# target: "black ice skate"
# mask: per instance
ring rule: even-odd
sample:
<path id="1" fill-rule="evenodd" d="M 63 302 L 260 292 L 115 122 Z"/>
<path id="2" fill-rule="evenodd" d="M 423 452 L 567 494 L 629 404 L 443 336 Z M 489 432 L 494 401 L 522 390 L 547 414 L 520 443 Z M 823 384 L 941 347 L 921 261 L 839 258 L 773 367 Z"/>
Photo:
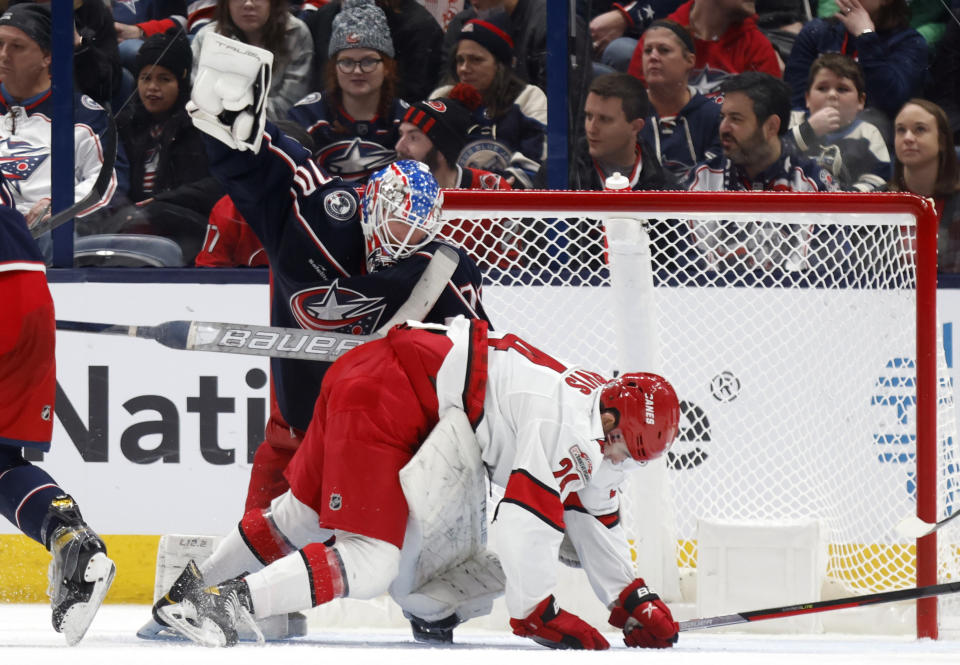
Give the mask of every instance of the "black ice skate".
<path id="1" fill-rule="evenodd" d="M 241 577 L 214 586 L 204 587 L 202 577 L 195 563 L 191 561 L 168 592 L 154 606 L 154 614 L 157 622 L 170 627 L 192 641 L 205 646 L 234 646 L 238 640 L 238 625 L 251 630 L 259 642 L 263 642 L 263 636 L 252 615 L 253 609 L 248 586 Z"/>
<path id="2" fill-rule="evenodd" d="M 437 621 L 427 621 L 404 611 L 404 615 L 410 622 L 414 639 L 418 642 L 430 644 L 452 644 L 454 628 L 461 622 L 455 613 Z"/>
<path id="3" fill-rule="evenodd" d="M 75 502 L 68 496 L 59 496 L 52 502 L 43 529 L 54 528 L 48 544 L 52 557 L 48 572 L 49 585 L 48 594 L 51 599 L 53 629 L 64 634 L 68 645 L 74 646 L 83 638 L 113 581 L 116 569 L 112 560 L 107 557 L 106 546 L 96 533 L 84 523 Z"/>

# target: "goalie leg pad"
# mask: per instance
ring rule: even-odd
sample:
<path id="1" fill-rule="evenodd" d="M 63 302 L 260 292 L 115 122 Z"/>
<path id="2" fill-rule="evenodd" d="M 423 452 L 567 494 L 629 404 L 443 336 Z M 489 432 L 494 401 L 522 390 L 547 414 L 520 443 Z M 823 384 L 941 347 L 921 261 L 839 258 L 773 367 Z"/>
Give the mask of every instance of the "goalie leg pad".
<path id="1" fill-rule="evenodd" d="M 406 580 L 406 589 L 396 587 L 399 594 L 417 588 L 437 574 L 483 550 L 486 543 L 486 470 L 481 459 L 479 446 L 466 415 L 460 409 L 447 409 L 419 450 L 400 472 L 400 480 L 409 509 L 408 533 L 416 536 L 405 542 L 403 575 Z"/>
<path id="2" fill-rule="evenodd" d="M 458 623 L 490 613 L 494 600 L 504 594 L 505 576 L 498 558 L 493 552 L 483 551 L 435 576 L 412 592 L 403 596 L 394 595 L 394 599 L 408 615 L 427 623 L 441 622 L 455 615 Z"/>

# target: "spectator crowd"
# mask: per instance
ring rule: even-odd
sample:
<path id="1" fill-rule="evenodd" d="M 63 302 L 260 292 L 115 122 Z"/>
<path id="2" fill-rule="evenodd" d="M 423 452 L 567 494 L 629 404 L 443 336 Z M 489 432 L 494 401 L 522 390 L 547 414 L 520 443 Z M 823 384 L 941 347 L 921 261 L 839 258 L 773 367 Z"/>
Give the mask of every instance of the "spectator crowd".
<path id="1" fill-rule="evenodd" d="M 271 51 L 274 59 L 266 117 L 308 148 L 320 172 L 362 188 L 370 174 L 403 157 L 427 163 L 443 187 L 507 189 L 544 188 L 547 184 L 547 0 L 188 0 L 75 0 L 74 17 L 76 197 L 87 196 L 103 162 L 103 145 L 113 117 L 119 142 L 111 185 L 77 217 L 78 237 L 135 234 L 166 237 L 180 248 L 180 265 L 263 265 L 263 255 L 220 185 L 210 174 L 201 137 L 185 111 L 201 47 L 213 32 Z M 599 190 L 614 172 L 624 175 L 632 189 L 843 191 L 908 191 L 933 199 L 940 215 L 940 270 L 960 270 L 960 1 L 934 0 L 678 0 L 580 0 L 572 19 L 568 188 Z M 0 152 L 17 207 L 33 225 L 50 215 L 50 99 L 51 25 L 50 2 L 0 1 Z"/>

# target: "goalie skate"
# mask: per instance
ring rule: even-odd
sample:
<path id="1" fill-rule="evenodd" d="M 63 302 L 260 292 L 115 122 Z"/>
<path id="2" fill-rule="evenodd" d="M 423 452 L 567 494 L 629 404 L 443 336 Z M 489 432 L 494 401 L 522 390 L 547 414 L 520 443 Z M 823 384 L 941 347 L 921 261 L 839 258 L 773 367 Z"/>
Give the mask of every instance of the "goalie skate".
<path id="1" fill-rule="evenodd" d="M 64 634 L 68 645 L 73 646 L 80 642 L 90 625 L 113 581 L 116 569 L 112 560 L 107 557 L 105 545 L 98 535 L 83 522 L 76 505 L 70 497 L 57 497 L 51 506 L 51 513 L 70 523 L 57 527 L 50 539 L 50 550 L 52 557 L 48 570 L 48 595 L 51 599 L 52 623 L 55 630 Z"/>
<path id="2" fill-rule="evenodd" d="M 252 605 L 246 583 L 240 579 L 230 580 L 219 585 L 204 588 L 202 577 L 195 563 L 191 561 L 167 594 L 154 605 L 154 615 L 157 622 L 168 626 L 183 636 L 200 645 L 212 647 L 234 646 L 238 640 L 238 626 L 252 631 L 258 643 L 264 642 L 263 636 L 252 616 Z"/>

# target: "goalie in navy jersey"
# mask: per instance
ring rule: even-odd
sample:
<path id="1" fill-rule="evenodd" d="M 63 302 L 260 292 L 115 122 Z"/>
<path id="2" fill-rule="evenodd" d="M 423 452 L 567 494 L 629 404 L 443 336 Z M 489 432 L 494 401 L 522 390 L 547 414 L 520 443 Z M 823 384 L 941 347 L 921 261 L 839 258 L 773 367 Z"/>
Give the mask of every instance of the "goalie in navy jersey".
<path id="1" fill-rule="evenodd" d="M 387 323 L 402 306 L 443 243 L 433 240 L 440 227 L 441 194 L 435 180 L 424 165 L 409 160 L 395 163 L 371 175 L 362 209 L 356 191 L 338 178 L 325 177 L 310 157 L 310 152 L 265 121 L 262 91 L 268 89 L 270 53 L 211 33 L 198 59 L 198 77 L 188 111 L 203 132 L 212 173 L 221 181 L 240 213 L 263 244 L 272 272 L 271 325 L 370 335 Z M 274 358 L 271 363 L 273 401 L 264 443 L 257 449 L 245 508 L 263 507 L 288 488 L 282 473 L 307 428 L 328 363 Z M 423 321 L 440 322 L 457 315 L 487 319 L 481 303 L 481 272 L 465 252 L 457 248 L 458 264 Z M 389 222 L 397 218 L 408 231 L 384 244 Z"/>
<path id="2" fill-rule="evenodd" d="M 53 627 L 64 634 L 69 645 L 77 644 L 85 634 L 113 580 L 116 567 L 107 556 L 105 543 L 84 521 L 77 505 L 46 471 L 24 458 L 23 449 L 50 451 L 56 387 L 54 306 L 45 276 L 45 265 L 40 249 L 28 230 L 26 219 L 15 207 L 6 185 L 0 179 L 0 308 L 4 312 L 0 319 L 0 513 L 22 532 L 48 549 L 52 555 L 49 576 Z"/>
<path id="3" fill-rule="evenodd" d="M 624 630 L 626 645 L 662 648 L 675 644 L 679 629 L 666 605 L 634 572 L 625 533 L 618 519 L 619 489 L 629 468 L 665 454 L 678 432 L 679 410 L 677 395 L 668 381 L 654 374 L 630 373 L 608 382 L 598 374 L 557 360 L 513 334 L 490 333 L 485 322 L 458 317 L 449 325 L 395 326 L 384 339 L 369 342 L 345 354 L 327 374 L 306 438 L 286 471 L 292 489 L 274 501 L 269 510 L 250 510 L 200 567 L 191 562 L 155 608 L 157 615 L 187 637 L 207 646 L 229 646 L 237 641 L 237 626 L 251 626 L 253 620 L 317 606 L 339 597 L 369 599 L 396 588 L 409 574 L 410 548 L 459 562 L 452 519 L 437 519 L 442 528 L 432 531 L 423 511 L 411 507 L 432 504 L 433 512 L 450 514 L 471 503 L 470 493 L 420 496 L 417 485 L 402 482 L 408 467 L 446 442 L 448 453 L 477 454 L 477 467 L 505 492 L 493 523 L 512 632 L 552 648 L 605 649 L 610 645 L 597 629 L 559 607 L 554 596 L 559 554 L 564 537 L 569 539 L 598 598 L 611 611 L 610 622 Z M 449 595 L 428 578 L 430 600 L 448 600 L 454 626 L 465 604 L 496 585 L 479 583 L 474 573 L 447 585 L 449 569 L 440 564 L 439 582 L 451 587 Z M 448 485 L 454 488 L 470 466 L 456 463 Z M 432 462 L 423 468 L 446 468 Z"/>

